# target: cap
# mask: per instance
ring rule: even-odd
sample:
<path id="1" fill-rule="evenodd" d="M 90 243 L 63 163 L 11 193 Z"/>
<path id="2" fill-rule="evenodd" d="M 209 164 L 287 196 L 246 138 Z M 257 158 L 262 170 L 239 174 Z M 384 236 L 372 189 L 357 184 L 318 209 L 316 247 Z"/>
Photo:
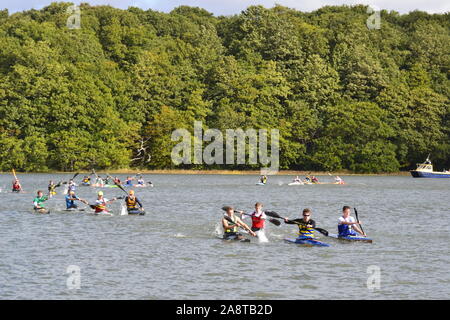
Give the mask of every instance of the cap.
<path id="1" fill-rule="evenodd" d="M 103 191 L 99 191 L 98 193 L 99 197 L 100 195 L 103 196 Z"/>

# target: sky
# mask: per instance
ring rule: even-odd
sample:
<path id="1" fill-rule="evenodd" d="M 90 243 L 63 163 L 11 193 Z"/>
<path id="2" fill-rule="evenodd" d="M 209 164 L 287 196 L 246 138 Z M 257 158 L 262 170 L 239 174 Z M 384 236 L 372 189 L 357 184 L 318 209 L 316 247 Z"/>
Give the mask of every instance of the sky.
<path id="1" fill-rule="evenodd" d="M 166 12 L 170 12 L 172 9 L 181 5 L 186 5 L 204 8 L 215 15 L 230 15 L 239 13 L 250 5 L 262 5 L 269 9 L 277 4 L 303 11 L 312 11 L 326 5 L 342 5 L 365 4 L 370 5 L 375 9 L 379 9 L 393 10 L 402 13 L 406 13 L 415 10 L 425 11 L 429 13 L 441 13 L 450 12 L 450 0 L 80 0 L 66 0 L 63 2 L 71 2 L 77 4 L 81 2 L 86 2 L 92 5 L 96 5 L 107 4 L 117 8 L 125 9 L 132 6 L 141 8 L 145 10 L 150 9 Z M 31 9 L 41 9 L 56 0 L 0 0 L 0 9 L 8 9 L 10 13 Z"/>

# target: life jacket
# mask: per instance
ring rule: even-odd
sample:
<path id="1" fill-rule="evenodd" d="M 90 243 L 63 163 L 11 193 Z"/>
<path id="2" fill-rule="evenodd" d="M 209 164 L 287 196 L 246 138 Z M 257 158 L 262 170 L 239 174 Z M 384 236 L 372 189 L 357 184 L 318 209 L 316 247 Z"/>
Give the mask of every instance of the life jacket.
<path id="1" fill-rule="evenodd" d="M 262 219 L 262 214 L 258 217 L 257 215 L 256 217 L 256 212 L 257 211 L 253 212 L 251 216 L 252 222 L 252 227 L 254 228 L 258 228 L 260 229 L 264 228 L 265 219 Z"/>
<path id="2" fill-rule="evenodd" d="M 135 196 L 134 199 L 132 199 L 128 196 L 127 196 L 125 201 L 128 209 L 136 209 L 137 207 L 137 201 Z"/>
<path id="3" fill-rule="evenodd" d="M 95 212 L 98 212 L 107 211 L 106 204 L 106 202 L 103 198 L 101 203 L 97 202 L 95 208 Z"/>
<path id="4" fill-rule="evenodd" d="M 306 225 L 300 225 L 300 224 L 298 225 L 299 229 L 299 234 L 298 232 L 299 237 L 304 238 L 314 238 L 314 229 L 310 227 L 304 226 Z"/>
<path id="5" fill-rule="evenodd" d="M 238 229 L 237 225 L 236 224 L 232 226 L 231 227 L 224 230 L 225 233 L 237 233 Z M 236 221 L 236 216 L 232 216 L 234 217 L 230 219 L 235 223 Z"/>
<path id="6" fill-rule="evenodd" d="M 90 182 L 90 178 L 85 178 L 81 181 L 84 183 L 89 183 Z"/>
<path id="7" fill-rule="evenodd" d="M 20 191 L 21 187 L 20 188 L 20 184 L 16 183 L 14 183 L 12 187 L 13 190 Z"/>

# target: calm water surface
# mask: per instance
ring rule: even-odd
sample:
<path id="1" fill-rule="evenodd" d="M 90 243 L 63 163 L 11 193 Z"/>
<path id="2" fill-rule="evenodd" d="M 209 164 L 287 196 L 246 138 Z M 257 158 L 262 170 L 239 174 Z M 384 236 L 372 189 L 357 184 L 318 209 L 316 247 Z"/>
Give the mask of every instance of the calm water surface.
<path id="1" fill-rule="evenodd" d="M 270 177 L 267 186 L 255 186 L 258 176 L 218 175 L 160 175 L 146 176 L 154 182 L 155 188 L 136 188 L 137 195 L 143 202 L 147 212 L 145 216 L 120 215 L 121 204 L 117 201 L 110 206 L 115 216 L 96 216 L 86 213 L 66 213 L 61 187 L 58 194 L 46 203 L 52 211 L 49 215 L 32 214 L 32 200 L 38 187 L 45 190 L 49 179 L 68 179 L 71 175 L 19 174 L 25 193 L 10 194 L 11 175 L 2 174 L 0 181 L 0 299 L 450 299 L 449 257 L 450 229 L 450 179 L 414 179 L 406 176 L 382 177 L 351 176 L 343 178 L 349 185 L 319 185 L 287 186 L 293 176 Z M 336 234 L 336 225 L 343 205 L 356 206 L 366 234 L 375 240 L 373 244 L 346 244 L 322 236 L 321 240 L 331 244 L 328 248 L 307 248 L 282 242 L 284 237 L 296 237 L 296 226 L 282 224 L 279 228 L 269 223 L 266 232 L 270 243 L 225 243 L 217 239 L 223 204 L 250 211 L 256 201 L 263 202 L 266 208 L 294 218 L 306 207 L 311 207 L 317 226 Z M 70 276 L 67 271 L 68 266 L 78 266 L 80 271 L 80 289 L 69 289 L 67 283 Z M 372 268 L 380 268 L 380 289 L 368 289 L 367 284 Z M 78 196 L 93 201 L 99 188 L 77 187 Z M 103 188 L 106 198 L 122 195 L 118 188 Z M 331 177 L 323 176 L 322 181 L 331 181 Z"/>

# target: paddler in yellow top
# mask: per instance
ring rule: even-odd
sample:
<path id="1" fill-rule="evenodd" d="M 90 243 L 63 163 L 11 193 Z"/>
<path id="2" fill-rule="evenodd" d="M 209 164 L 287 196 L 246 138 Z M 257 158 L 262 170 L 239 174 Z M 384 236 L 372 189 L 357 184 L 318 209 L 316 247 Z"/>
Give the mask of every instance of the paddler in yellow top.
<path id="1" fill-rule="evenodd" d="M 238 232 L 238 226 L 240 226 L 249 232 L 252 236 L 256 237 L 256 233 L 252 231 L 248 225 L 244 223 L 241 219 L 234 214 L 234 207 L 226 207 L 226 215 L 232 222 L 228 221 L 225 217 L 222 220 L 222 224 L 224 231 L 223 239 L 228 240 L 242 240 L 246 238 L 242 234 Z"/>

